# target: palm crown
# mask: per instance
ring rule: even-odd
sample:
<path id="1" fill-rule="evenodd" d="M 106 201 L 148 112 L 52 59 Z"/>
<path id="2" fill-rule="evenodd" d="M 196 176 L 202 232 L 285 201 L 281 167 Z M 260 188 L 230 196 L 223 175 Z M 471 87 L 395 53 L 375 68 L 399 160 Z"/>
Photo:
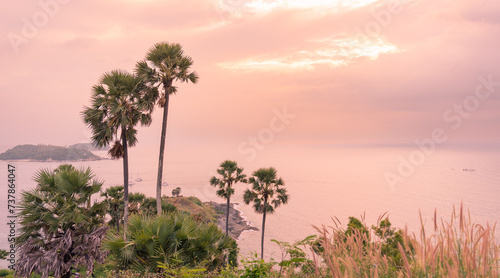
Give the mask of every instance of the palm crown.
<path id="1" fill-rule="evenodd" d="M 232 185 L 239 182 L 247 182 L 245 173 L 243 175 L 243 168 L 239 168 L 236 162 L 227 160 L 220 164 L 220 168 L 217 169 L 217 173 L 222 177 L 218 178 L 214 176 L 211 178 L 210 183 L 213 186 L 219 187 L 216 193 L 217 195 L 226 199 L 230 198 L 234 193 L 234 189 Z"/>
<path id="2" fill-rule="evenodd" d="M 277 172 L 273 167 L 269 168 L 262 168 L 257 170 L 253 173 L 253 177 L 249 177 L 249 183 L 252 184 L 252 190 L 246 189 L 244 196 L 244 200 L 246 204 L 253 202 L 255 211 L 258 213 L 273 213 L 277 207 L 288 202 L 288 195 L 282 179 L 283 178 L 276 178 Z"/>
<path id="3" fill-rule="evenodd" d="M 163 42 L 155 44 L 146 55 L 146 59 L 137 63 L 136 68 L 136 74 L 140 77 L 147 81 L 148 86 L 158 88 L 162 85 L 163 91 L 156 100 L 161 107 L 164 107 L 166 94 L 176 93 L 177 89 L 173 84 L 174 81 L 189 82 L 196 83 L 199 77 L 197 73 L 189 70 L 193 63 L 193 59 L 190 57 L 185 55 L 180 44 L 174 43 Z"/>
<path id="4" fill-rule="evenodd" d="M 144 89 L 144 84 L 142 79 L 129 73 L 119 70 L 115 70 L 104 74 L 97 85 L 92 88 L 93 94 L 91 99 L 92 107 L 84 107 L 83 115 L 84 121 L 92 130 L 92 143 L 98 147 L 108 146 L 114 138 L 116 141 L 114 146 L 110 151 L 110 155 L 114 158 L 119 158 L 123 156 L 123 147 L 119 141 L 119 138 L 124 135 L 117 132 L 126 133 L 127 146 L 134 146 L 137 142 L 135 126 L 139 123 L 142 125 L 150 125 L 152 120 L 151 115 L 151 109 L 141 97 L 141 90 Z"/>
<path id="5" fill-rule="evenodd" d="M 46 170 L 39 171 L 35 174 L 36 188 L 22 193 L 21 214 L 22 233 L 18 240 L 24 241 L 41 232 L 45 234 L 57 234 L 62 231 L 66 231 L 70 229 L 74 229 L 75 225 L 85 222 L 97 225 L 103 222 L 104 208 L 102 204 L 95 204 L 90 207 L 90 201 L 93 194 L 98 193 L 102 185 L 102 182 L 95 180 L 92 172 L 89 167 L 85 170 L 76 170 L 73 166 L 65 169 L 66 165 L 62 165 L 54 171 Z"/>

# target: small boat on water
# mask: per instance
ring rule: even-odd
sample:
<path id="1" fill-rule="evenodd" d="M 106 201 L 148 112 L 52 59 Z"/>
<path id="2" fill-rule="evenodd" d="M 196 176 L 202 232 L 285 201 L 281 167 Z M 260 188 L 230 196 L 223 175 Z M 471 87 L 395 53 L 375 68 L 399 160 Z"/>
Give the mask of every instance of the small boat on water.
<path id="1" fill-rule="evenodd" d="M 168 186 L 168 183 L 167 182 L 163 182 L 162 185 L 163 186 Z"/>
<path id="2" fill-rule="evenodd" d="M 135 178 L 137 179 L 134 181 L 139 182 L 143 181 L 142 178 Z"/>
<path id="3" fill-rule="evenodd" d="M 135 184 L 133 181 L 129 181 L 128 185 L 131 186 Z"/>
<path id="4" fill-rule="evenodd" d="M 474 168 L 464 168 L 463 171 L 472 172 L 476 171 L 475 170 Z"/>

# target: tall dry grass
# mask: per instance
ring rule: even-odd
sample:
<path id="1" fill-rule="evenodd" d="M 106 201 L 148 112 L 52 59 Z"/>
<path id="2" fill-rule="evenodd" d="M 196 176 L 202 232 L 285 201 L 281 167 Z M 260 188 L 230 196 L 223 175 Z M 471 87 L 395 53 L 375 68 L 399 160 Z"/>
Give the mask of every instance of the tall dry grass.
<path id="1" fill-rule="evenodd" d="M 494 233 L 496 224 L 492 226 L 488 223 L 483 226 L 472 222 L 469 211 L 465 215 L 462 203 L 457 211 L 454 206 L 450 219 L 437 220 L 437 212 L 435 211 L 433 221 L 434 226 L 429 233 L 424 226 L 424 222 L 420 213 L 421 229 L 418 234 L 410 233 L 406 230 L 400 231 L 403 241 L 396 246 L 401 258 L 395 261 L 394 256 L 382 255 L 383 240 L 375 234 L 374 229 L 368 229 L 367 233 L 355 229 L 350 233 L 346 233 L 347 229 L 343 228 L 339 220 L 334 217 L 332 226 L 315 227 L 319 234 L 320 252 L 313 253 L 313 259 L 315 266 L 316 276 L 321 277 L 500 277 L 500 244 Z M 377 227 L 386 216 L 382 215 L 378 220 Z"/>

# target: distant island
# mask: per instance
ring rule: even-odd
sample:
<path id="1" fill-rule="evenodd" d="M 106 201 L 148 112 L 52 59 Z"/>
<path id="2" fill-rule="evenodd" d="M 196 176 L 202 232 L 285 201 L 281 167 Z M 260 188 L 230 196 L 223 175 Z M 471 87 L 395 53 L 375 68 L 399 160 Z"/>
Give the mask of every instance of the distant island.
<path id="1" fill-rule="evenodd" d="M 19 145 L 0 154 L 0 160 L 16 160 L 39 161 L 80 161 L 99 160 L 104 159 L 90 152 L 97 149 L 94 149 L 90 143 L 81 143 L 66 147 L 49 145 L 32 145 L 28 144 L 24 145 Z"/>

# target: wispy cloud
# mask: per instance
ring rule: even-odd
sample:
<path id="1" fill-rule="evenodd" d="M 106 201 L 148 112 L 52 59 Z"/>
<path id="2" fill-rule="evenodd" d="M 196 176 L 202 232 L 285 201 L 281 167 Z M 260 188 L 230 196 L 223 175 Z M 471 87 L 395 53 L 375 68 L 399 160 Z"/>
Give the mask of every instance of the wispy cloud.
<path id="1" fill-rule="evenodd" d="M 336 67 L 348 65 L 359 59 L 377 59 L 381 54 L 394 53 L 402 51 L 394 45 L 387 42 L 380 38 L 377 38 L 370 41 L 361 41 L 357 39 L 349 38 L 330 38 L 309 41 L 316 46 L 314 47 L 292 52 L 286 55 L 271 55 L 263 57 L 253 57 L 242 60 L 219 63 L 218 65 L 224 69 L 232 71 L 241 72 L 284 71 L 293 71 L 312 70 L 319 66 L 323 66 Z"/>

